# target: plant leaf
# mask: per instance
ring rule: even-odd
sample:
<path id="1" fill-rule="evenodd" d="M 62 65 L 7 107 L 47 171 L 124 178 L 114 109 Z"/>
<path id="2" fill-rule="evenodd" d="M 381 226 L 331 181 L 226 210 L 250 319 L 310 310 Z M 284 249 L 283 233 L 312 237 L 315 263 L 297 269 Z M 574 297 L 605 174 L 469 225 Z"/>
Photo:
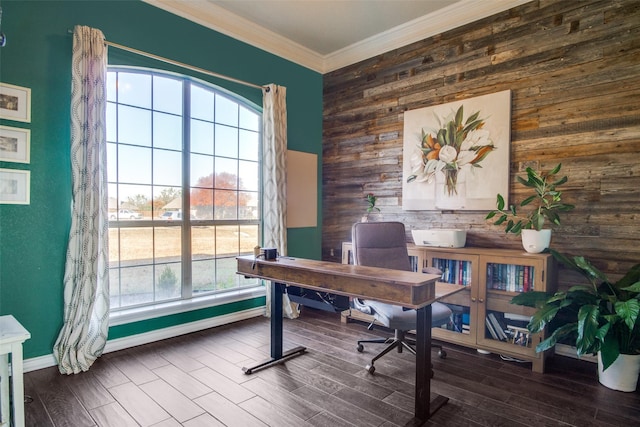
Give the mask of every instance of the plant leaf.
<path id="1" fill-rule="evenodd" d="M 614 304 L 615 311 L 626 324 L 630 331 L 633 331 L 636 322 L 640 313 L 640 302 L 636 299 L 631 299 L 627 301 L 619 301 Z"/>
<path id="2" fill-rule="evenodd" d="M 624 277 L 615 284 L 621 288 L 633 285 L 634 284 L 638 287 L 635 289 L 640 289 L 640 285 L 637 283 L 635 283 L 640 281 L 640 264 L 636 264 L 626 273 Z M 639 290 L 635 292 L 640 292 Z"/>
<path id="3" fill-rule="evenodd" d="M 529 188 L 530 187 L 543 187 L 544 185 L 543 179 L 541 177 L 538 173 L 528 166 L 526 169 L 527 175 L 528 180 L 527 180 Z"/>
<path id="4" fill-rule="evenodd" d="M 600 350 L 602 362 L 602 367 L 604 371 L 613 364 L 620 354 L 619 347 L 617 339 L 613 333 L 607 335 L 603 343 L 600 347 Z"/>
<path id="5" fill-rule="evenodd" d="M 553 187 L 561 185 L 567 182 L 569 177 L 565 176 L 564 177 L 556 181 L 551 184 L 552 186 Z"/>
<path id="6" fill-rule="evenodd" d="M 556 316 L 561 307 L 554 305 L 545 305 L 537 310 L 535 314 L 532 316 L 530 321 L 527 327 L 531 332 L 538 332 L 542 331 L 547 324 Z"/>
<path id="7" fill-rule="evenodd" d="M 532 307 L 538 307 L 542 305 L 549 297 L 547 293 L 539 291 L 530 291 L 521 293 L 512 298 L 510 302 L 512 304 L 525 306 Z"/>
<path id="8" fill-rule="evenodd" d="M 596 337 L 597 337 L 599 326 L 598 321 L 599 307 L 595 305 L 582 305 L 578 313 L 578 335 L 576 342 L 577 352 L 578 356 L 584 354 L 597 352 L 599 346 L 599 342 Z"/>
<path id="9" fill-rule="evenodd" d="M 501 225 L 503 223 L 507 220 L 507 215 L 503 214 L 494 224 L 495 225 Z"/>
<path id="10" fill-rule="evenodd" d="M 516 234 L 520 233 L 523 227 L 523 225 L 522 221 L 518 221 L 509 231 L 515 234 Z"/>
<path id="11" fill-rule="evenodd" d="M 551 171 L 550 171 L 548 175 L 554 175 L 558 173 L 560 171 L 561 167 L 561 163 L 560 163 Z"/>
<path id="12" fill-rule="evenodd" d="M 524 186 L 529 187 L 533 187 L 536 186 L 523 178 L 519 176 L 516 176 L 517 181 Z"/>
<path id="13" fill-rule="evenodd" d="M 640 293 L 640 281 L 639 281 L 631 285 L 621 288 L 623 290 L 638 293 Z"/>
<path id="14" fill-rule="evenodd" d="M 542 352 L 555 346 L 558 340 L 562 338 L 575 332 L 577 328 L 576 323 L 568 323 L 558 328 L 547 338 L 541 342 L 536 346 L 536 352 Z"/>

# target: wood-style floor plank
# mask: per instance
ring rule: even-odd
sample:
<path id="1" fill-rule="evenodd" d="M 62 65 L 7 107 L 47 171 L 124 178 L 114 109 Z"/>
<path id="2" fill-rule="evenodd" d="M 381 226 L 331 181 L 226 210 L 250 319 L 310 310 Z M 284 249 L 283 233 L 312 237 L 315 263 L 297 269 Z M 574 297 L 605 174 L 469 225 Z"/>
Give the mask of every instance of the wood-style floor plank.
<path id="1" fill-rule="evenodd" d="M 175 419 L 180 422 L 184 422 L 202 414 L 205 411 L 184 395 L 164 381 L 159 379 L 155 381 L 143 384 L 140 388 Z"/>
<path id="2" fill-rule="evenodd" d="M 140 388 L 133 383 L 129 382 L 124 384 L 112 387 L 109 390 L 121 406 L 142 426 L 149 426 L 170 418 L 169 414 Z"/>
<path id="3" fill-rule="evenodd" d="M 198 397 L 206 394 L 212 391 L 211 389 L 195 378 L 182 371 L 174 365 L 168 365 L 155 369 L 154 371 L 157 375 L 182 393 L 190 399 L 194 399 Z"/>
<path id="4" fill-rule="evenodd" d="M 322 410 L 311 402 L 302 399 L 288 391 L 271 385 L 260 378 L 257 377 L 248 382 L 244 383 L 244 387 L 250 390 L 258 396 L 272 404 L 282 409 L 291 413 L 300 419 L 307 420 L 322 412 Z"/>
<path id="5" fill-rule="evenodd" d="M 281 364 L 246 375 L 240 369 L 267 357 L 269 350 L 269 318 L 259 317 L 104 355 L 86 372 L 70 376 L 58 374 L 56 366 L 25 374 L 26 425 L 30 427 L 139 426 L 169 427 L 322 426 L 330 427 L 359 426 L 394 427 L 412 420 L 415 359 L 410 353 L 390 353 L 377 362 L 375 375 L 370 374 L 363 368 L 383 346 L 369 345 L 362 354 L 356 351 L 356 340 L 368 337 L 390 336 L 393 332 L 382 329 L 367 330 L 363 323 L 341 324 L 339 314 L 303 308 L 301 318 L 284 320 L 285 349 L 300 345 L 308 346 L 306 352 Z M 444 343 L 448 358 L 440 359 L 432 352 L 435 375 L 431 383 L 432 397 L 437 393 L 451 399 L 424 425 L 431 426 L 504 426 L 553 427 L 557 426 L 610 427 L 640 425 L 640 392 L 622 393 L 605 388 L 598 383 L 596 365 L 556 355 L 548 361 L 546 374 L 532 373 L 530 363 L 519 363 L 502 360 L 498 355 L 482 355 L 471 349 Z"/>
<path id="6" fill-rule="evenodd" d="M 137 427 L 140 425 L 118 402 L 114 402 L 96 408 L 89 411 L 98 426 L 103 427 Z"/>
<path id="7" fill-rule="evenodd" d="M 234 404 L 223 396 L 214 391 L 210 393 L 193 400 L 199 405 L 224 425 L 229 426 L 264 427 L 267 425 L 239 406 Z"/>

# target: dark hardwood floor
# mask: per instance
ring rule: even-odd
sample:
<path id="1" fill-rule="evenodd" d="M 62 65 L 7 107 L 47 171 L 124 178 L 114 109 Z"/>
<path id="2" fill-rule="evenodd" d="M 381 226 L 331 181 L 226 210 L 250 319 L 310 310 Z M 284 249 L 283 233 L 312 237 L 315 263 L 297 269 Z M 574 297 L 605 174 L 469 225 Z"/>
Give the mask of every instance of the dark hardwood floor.
<path id="1" fill-rule="evenodd" d="M 308 347 L 307 353 L 277 366 L 246 376 L 240 368 L 266 358 L 269 352 L 269 320 L 261 317 L 104 355 L 85 373 L 69 376 L 60 375 L 55 367 L 25 374 L 25 392 L 32 400 L 25 405 L 27 426 L 224 426 L 401 426 L 412 417 L 413 399 L 414 359 L 410 353 L 391 353 L 376 363 L 376 374 L 368 375 L 364 367 L 380 345 L 367 346 L 362 354 L 355 352 L 357 338 L 369 335 L 385 335 L 386 331 L 368 331 L 362 323 L 341 324 L 338 314 L 304 308 L 301 317 L 295 320 L 284 319 L 286 349 L 300 344 Z M 598 385 L 595 364 L 558 356 L 551 359 L 545 375 L 530 372 L 530 364 L 504 361 L 497 355 L 482 355 L 470 349 L 445 344 L 448 356 L 445 360 L 438 359 L 434 350 L 435 377 L 432 381 L 432 391 L 451 399 L 427 424 L 433 426 L 640 426 L 640 392 L 628 393 L 617 392 Z"/>

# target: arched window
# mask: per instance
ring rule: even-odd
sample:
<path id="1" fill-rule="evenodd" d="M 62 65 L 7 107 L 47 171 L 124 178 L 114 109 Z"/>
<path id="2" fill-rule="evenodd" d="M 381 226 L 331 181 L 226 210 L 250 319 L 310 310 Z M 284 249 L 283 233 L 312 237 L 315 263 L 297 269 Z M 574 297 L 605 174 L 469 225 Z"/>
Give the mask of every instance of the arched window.
<path id="1" fill-rule="evenodd" d="M 209 84 L 189 77 L 149 69 L 109 67 L 107 86 L 107 118 L 109 209 L 109 248 L 111 311 L 127 308 L 238 290 L 259 285 L 257 281 L 237 276 L 235 256 L 252 253 L 261 240 L 261 161 L 261 110 L 251 103 Z"/>

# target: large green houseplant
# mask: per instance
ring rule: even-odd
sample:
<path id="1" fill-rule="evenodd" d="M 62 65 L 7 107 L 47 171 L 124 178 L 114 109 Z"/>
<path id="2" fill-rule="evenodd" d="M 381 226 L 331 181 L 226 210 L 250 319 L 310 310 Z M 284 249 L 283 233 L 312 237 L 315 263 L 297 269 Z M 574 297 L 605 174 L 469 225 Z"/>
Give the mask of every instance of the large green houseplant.
<path id="1" fill-rule="evenodd" d="M 640 264 L 634 265 L 620 280 L 613 282 L 590 262 L 583 257 L 575 256 L 570 258 L 551 249 L 552 254 L 558 261 L 580 273 L 589 281 L 589 285 L 572 286 L 567 291 L 558 292 L 551 296 L 543 292 L 535 291 L 519 294 L 510 301 L 515 304 L 538 308 L 527 327 L 532 332 L 541 332 L 549 322 L 555 321 L 557 327 L 550 336 L 536 346 L 536 351 L 541 352 L 553 347 L 559 340 L 568 338 L 575 343 L 578 356 L 600 353 L 602 371 L 608 369 L 620 355 L 637 355 L 640 364 Z"/>
<path id="2" fill-rule="evenodd" d="M 517 204 L 512 204 L 507 207 L 504 198 L 501 194 L 497 194 L 496 209 L 488 213 L 485 219 L 489 220 L 496 217 L 494 225 L 503 225 L 506 233 L 523 234 L 523 246 L 528 252 L 540 252 L 548 247 L 550 240 L 550 230 L 544 230 L 544 243 L 531 245 L 527 241 L 531 236 L 524 234 L 522 230 L 535 230 L 539 234 L 543 231 L 546 221 L 556 225 L 560 225 L 560 212 L 564 212 L 574 208 L 572 204 L 563 203 L 561 198 L 562 193 L 558 188 L 569 180 L 566 176 L 555 179 L 561 168 L 561 162 L 547 173 L 535 170 L 530 167 L 526 168 L 527 180 L 520 176 L 516 176 L 517 181 L 533 193 Z"/>

